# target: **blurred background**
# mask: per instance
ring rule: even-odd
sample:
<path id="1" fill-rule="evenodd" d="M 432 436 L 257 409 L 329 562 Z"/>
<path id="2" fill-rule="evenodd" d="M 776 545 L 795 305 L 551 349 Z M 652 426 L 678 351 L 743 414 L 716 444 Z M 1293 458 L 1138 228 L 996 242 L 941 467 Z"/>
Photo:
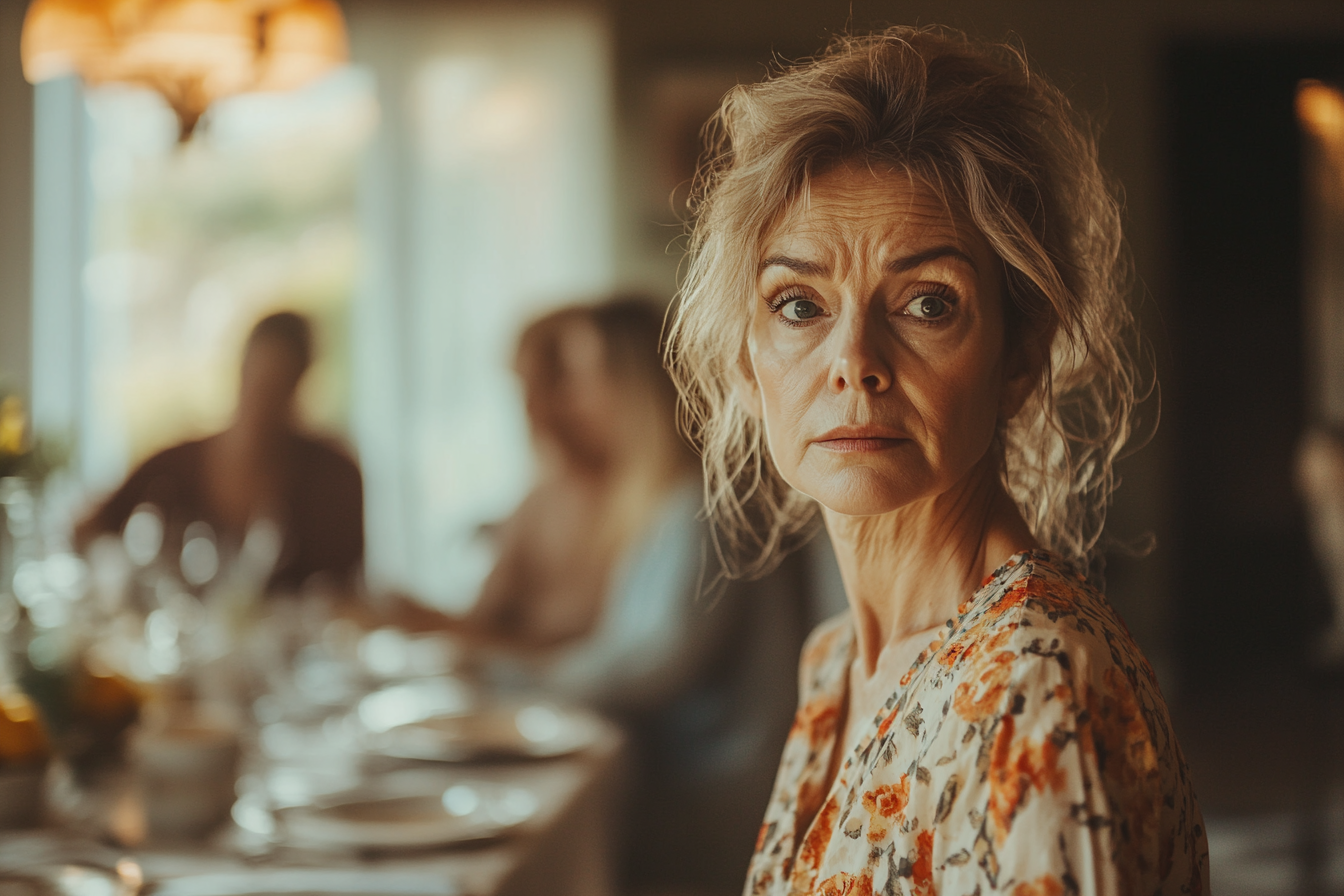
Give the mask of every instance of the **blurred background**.
<path id="1" fill-rule="evenodd" d="M 623 292 L 668 300 L 676 290 L 687 187 L 700 148 L 698 130 L 728 87 L 820 49 L 832 34 L 898 23 L 943 23 L 1014 42 L 1101 127 L 1102 162 L 1122 186 L 1138 310 L 1161 385 L 1143 412 L 1152 440 L 1120 466 L 1123 480 L 1110 522 L 1106 591 L 1159 672 L 1208 822 L 1217 894 L 1344 894 L 1344 666 L 1323 642 L 1333 618 L 1330 564 L 1312 544 L 1312 479 L 1296 474 L 1304 434 L 1344 423 L 1344 99 L 1344 6 L 1336 0 L 1135 0 L 1119 3 L 1042 0 L 770 0 L 453 3 L 448 0 L 345 0 L 350 62 L 294 90 L 228 96 L 211 104 L 188 141 L 179 141 L 182 123 L 158 92 L 123 84 L 85 85 L 71 75 L 26 83 L 18 54 L 25 3 L 0 5 L 0 394 L 16 397 L 56 467 L 48 499 L 52 531 L 70 523 L 156 451 L 229 425 L 247 333 L 263 314 L 290 308 L 312 320 L 318 353 L 298 398 L 305 420 L 344 443 L 363 471 L 364 575 L 372 592 L 404 594 L 449 614 L 469 613 L 495 556 L 480 526 L 509 516 L 538 474 L 513 351 L 526 323 L 559 305 Z"/>

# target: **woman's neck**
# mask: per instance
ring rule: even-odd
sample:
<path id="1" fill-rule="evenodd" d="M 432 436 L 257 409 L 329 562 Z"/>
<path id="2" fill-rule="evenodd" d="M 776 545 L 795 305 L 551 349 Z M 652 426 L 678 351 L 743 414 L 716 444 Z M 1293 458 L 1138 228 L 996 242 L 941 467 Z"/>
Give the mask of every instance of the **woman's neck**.
<path id="1" fill-rule="evenodd" d="M 957 608 L 1009 555 L 1038 546 L 1016 507 L 1002 487 L 992 453 L 950 490 L 936 497 L 922 500 L 882 515 L 855 517 L 824 510 L 825 522 L 833 544 L 855 623 L 859 666 L 868 675 L 875 674 L 883 648 L 939 626 L 957 614 Z"/>

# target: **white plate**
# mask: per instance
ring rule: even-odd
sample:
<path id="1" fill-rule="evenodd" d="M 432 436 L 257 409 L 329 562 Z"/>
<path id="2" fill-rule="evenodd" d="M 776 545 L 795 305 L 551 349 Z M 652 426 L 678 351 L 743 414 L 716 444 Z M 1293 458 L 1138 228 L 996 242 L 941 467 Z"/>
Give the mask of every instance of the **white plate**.
<path id="1" fill-rule="evenodd" d="M 602 722 L 590 712 L 546 703 L 514 703 L 489 706 L 473 712 L 436 717 L 399 726 L 372 736 L 370 742 L 371 752 L 395 758 L 436 761 L 460 761 L 489 757 L 549 758 L 567 755 L 594 745 L 602 735 Z"/>
<path id="2" fill-rule="evenodd" d="M 471 711 L 478 703 L 471 687 L 450 675 L 401 682 L 384 688 L 366 696 L 360 701 L 355 715 L 367 731 L 382 732 L 397 726 L 419 722 L 429 718 L 461 714 Z"/>
<path id="3" fill-rule="evenodd" d="M 357 789 L 324 797 L 312 805 L 282 809 L 277 813 L 285 840 L 293 845 L 385 851 L 415 849 L 492 839 L 525 824 L 539 809 L 537 796 L 528 788 L 492 782 L 462 779 L 448 783 L 443 780 L 391 775 L 385 779 Z"/>

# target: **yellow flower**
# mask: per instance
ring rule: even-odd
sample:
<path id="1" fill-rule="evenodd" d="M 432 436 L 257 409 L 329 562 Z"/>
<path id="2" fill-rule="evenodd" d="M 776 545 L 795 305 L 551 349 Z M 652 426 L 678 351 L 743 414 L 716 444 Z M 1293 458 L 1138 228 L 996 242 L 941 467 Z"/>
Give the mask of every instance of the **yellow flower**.
<path id="1" fill-rule="evenodd" d="M 23 453 L 27 421 L 23 403 L 18 397 L 10 395 L 0 401 L 0 454 L 18 455 Z"/>

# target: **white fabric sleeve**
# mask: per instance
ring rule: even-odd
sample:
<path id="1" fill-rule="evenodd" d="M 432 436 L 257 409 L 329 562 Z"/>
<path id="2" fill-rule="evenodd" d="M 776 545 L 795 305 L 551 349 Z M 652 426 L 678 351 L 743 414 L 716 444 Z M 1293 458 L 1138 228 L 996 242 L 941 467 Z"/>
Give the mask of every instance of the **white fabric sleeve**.
<path id="1" fill-rule="evenodd" d="M 699 482 L 682 485 L 669 495 L 641 539 L 626 553 L 614 572 L 607 604 L 592 636 L 560 652 L 543 674 L 551 690 L 572 699 L 615 710 L 637 710 L 656 705 L 676 693 L 697 673 L 705 637 L 700 637 L 709 609 L 697 601 L 704 560 L 704 529 L 697 517 L 702 502 Z"/>

